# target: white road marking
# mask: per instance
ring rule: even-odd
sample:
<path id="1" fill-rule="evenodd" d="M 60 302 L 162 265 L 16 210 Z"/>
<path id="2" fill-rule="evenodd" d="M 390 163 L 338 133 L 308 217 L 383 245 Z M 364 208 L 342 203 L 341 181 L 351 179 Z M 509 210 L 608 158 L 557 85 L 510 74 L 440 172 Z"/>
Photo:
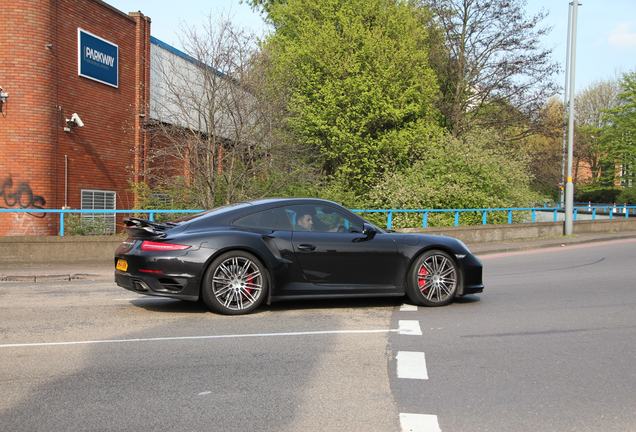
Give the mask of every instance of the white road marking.
<path id="1" fill-rule="evenodd" d="M 205 392 L 201 392 L 197 395 L 200 396 L 207 395 L 213 393 L 210 391 L 203 391 Z"/>
<path id="2" fill-rule="evenodd" d="M 417 311 L 418 309 L 419 308 L 415 305 L 408 304 L 404 304 L 400 307 L 400 311 Z"/>
<path id="3" fill-rule="evenodd" d="M 439 425 L 438 420 L 436 415 L 420 414 L 404 413 L 400 413 L 400 423 L 402 432 L 441 432 Z"/>
<path id="4" fill-rule="evenodd" d="M 428 375 L 426 365 L 425 354 L 424 352 L 420 352 L 398 351 L 396 356 L 397 362 L 397 374 L 398 378 L 428 380 Z"/>
<path id="5" fill-rule="evenodd" d="M 136 297 L 134 298 L 117 298 L 112 300 L 115 301 L 125 301 L 144 300 L 175 300 L 177 299 L 166 297 Z"/>
<path id="6" fill-rule="evenodd" d="M 418 320 L 398 320 L 398 333 L 402 335 L 422 335 L 422 330 L 421 332 L 420 324 Z"/>
<path id="7" fill-rule="evenodd" d="M 295 332 L 266 333 L 244 334 L 209 335 L 195 336 L 185 336 L 167 337 L 145 338 L 121 339 L 99 340 L 70 341 L 60 342 L 22 343 L 4 344 L 0 344 L 0 348 L 38 347 L 57 346 L 99 344 L 118 343 L 147 342 L 190 340 L 229 339 L 234 338 L 265 337 L 288 336 L 324 335 L 333 334 L 378 334 L 398 332 L 398 329 L 373 329 L 369 330 L 335 330 L 317 331 Z"/>

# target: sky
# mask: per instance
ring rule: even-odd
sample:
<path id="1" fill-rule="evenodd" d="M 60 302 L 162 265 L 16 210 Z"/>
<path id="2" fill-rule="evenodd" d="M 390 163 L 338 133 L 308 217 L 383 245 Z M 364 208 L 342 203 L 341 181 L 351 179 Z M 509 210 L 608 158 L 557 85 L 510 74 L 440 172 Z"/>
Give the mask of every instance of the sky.
<path id="1" fill-rule="evenodd" d="M 577 92 L 600 80 L 613 79 L 627 72 L 636 71 L 636 0 L 579 0 L 576 65 L 576 77 L 575 88 Z M 171 0 L 104 0 L 109 4 L 125 12 L 140 11 L 151 18 L 151 32 L 153 36 L 177 48 L 181 47 L 179 36 L 182 26 L 195 26 L 203 22 L 208 15 L 217 16 L 229 16 L 235 24 L 262 37 L 270 30 L 259 13 L 252 10 L 248 5 L 237 0 L 182 0 L 178 2 Z M 551 27 L 552 31 L 543 41 L 544 46 L 553 50 L 553 58 L 565 69 L 565 62 L 567 39 L 567 25 L 569 0 L 527 0 L 527 14 L 534 14 L 543 9 L 550 13 L 544 21 L 544 25 Z M 556 79 L 559 84 L 563 86 L 565 81 L 565 75 L 563 71 Z"/>

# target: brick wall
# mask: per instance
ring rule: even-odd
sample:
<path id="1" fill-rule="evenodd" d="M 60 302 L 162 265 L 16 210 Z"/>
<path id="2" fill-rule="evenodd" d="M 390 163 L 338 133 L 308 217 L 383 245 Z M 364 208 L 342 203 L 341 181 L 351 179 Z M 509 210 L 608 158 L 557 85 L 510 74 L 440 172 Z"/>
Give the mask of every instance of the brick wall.
<path id="1" fill-rule="evenodd" d="M 148 110 L 149 50 L 150 20 L 138 12 L 128 16 L 97 0 L 18 0 L 7 3 L 3 8 L 3 19 L 7 23 L 0 31 L 0 85 L 11 95 L 0 120 L 0 183 L 5 185 L 0 198 L 0 207 L 11 208 L 39 206 L 49 208 L 61 208 L 65 203 L 65 154 L 68 159 L 68 191 L 66 204 L 72 208 L 80 208 L 80 189 L 97 189 L 117 192 L 117 208 L 134 207 L 134 200 L 128 189 L 130 180 L 143 178 L 143 150 L 147 140 L 143 126 Z M 119 87 L 115 88 L 78 76 L 78 26 L 119 46 Z M 0 235 L 33 235 L 54 234 L 57 230 L 57 217 L 51 215 L 41 218 L 25 214 L 19 215 L 0 215 Z M 64 120 L 76 111 L 86 126 L 63 132 Z M 16 202 L 16 194 L 22 202 Z"/>
<path id="2" fill-rule="evenodd" d="M 56 119 L 53 53 L 47 46 L 53 39 L 52 24 L 54 20 L 52 13 L 52 1 L 40 1 L 18 0 L 2 5 L 2 24 L 0 28 L 0 84 L 9 95 L 9 100 L 3 107 L 0 119 L 0 207 L 9 208 L 50 206 L 54 201 L 56 195 L 50 179 L 54 172 L 53 155 L 54 130 L 52 126 Z M 0 234 L 47 234 L 52 227 L 51 217 L 39 218 L 25 214 L 0 214 Z"/>
<path id="3" fill-rule="evenodd" d="M 147 183 L 152 187 L 157 187 L 163 185 L 167 179 L 174 177 L 183 177 L 186 182 L 189 182 L 190 178 L 189 160 L 186 146 L 188 135 L 187 130 L 171 127 L 154 122 L 148 124 L 148 129 L 150 136 L 149 144 L 147 147 L 146 169 L 147 175 Z"/>

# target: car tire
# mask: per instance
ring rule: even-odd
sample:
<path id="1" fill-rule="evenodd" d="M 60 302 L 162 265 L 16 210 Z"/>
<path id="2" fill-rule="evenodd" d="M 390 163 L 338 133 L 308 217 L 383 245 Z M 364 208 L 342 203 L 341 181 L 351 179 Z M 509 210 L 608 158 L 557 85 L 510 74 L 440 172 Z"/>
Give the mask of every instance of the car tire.
<path id="1" fill-rule="evenodd" d="M 413 263 L 407 277 L 407 287 L 406 292 L 408 297 L 414 304 L 432 307 L 447 305 L 452 302 L 459 286 L 461 273 L 455 260 L 446 252 L 439 250 L 429 250 L 420 255 Z"/>
<path id="2" fill-rule="evenodd" d="M 269 274 L 266 268 L 256 256 L 244 251 L 230 251 L 222 254 L 213 260 L 205 272 L 201 289 L 201 297 L 204 303 L 211 311 L 226 315 L 238 315 L 250 313 L 259 307 L 267 296 L 269 285 Z"/>

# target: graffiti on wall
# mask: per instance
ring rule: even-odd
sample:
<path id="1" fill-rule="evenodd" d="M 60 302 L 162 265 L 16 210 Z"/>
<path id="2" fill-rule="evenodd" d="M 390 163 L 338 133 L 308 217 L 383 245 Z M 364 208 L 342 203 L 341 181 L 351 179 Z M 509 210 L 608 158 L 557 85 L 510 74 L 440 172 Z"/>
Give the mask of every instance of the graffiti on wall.
<path id="1" fill-rule="evenodd" d="M 51 227 L 47 224 L 42 224 L 39 218 L 35 219 L 27 213 L 17 213 L 12 214 L 7 227 L 5 227 L 6 231 L 2 235 L 23 236 L 44 236 L 49 235 Z M 0 223 L 0 229 L 2 224 Z"/>
<path id="2" fill-rule="evenodd" d="M 0 208 L 15 208 L 26 209 L 31 208 L 40 209 L 44 208 L 46 201 L 44 197 L 35 194 L 27 182 L 21 182 L 15 187 L 11 176 L 4 178 L 0 184 Z M 47 213 L 27 213 L 34 217 L 41 218 L 45 217 Z"/>

